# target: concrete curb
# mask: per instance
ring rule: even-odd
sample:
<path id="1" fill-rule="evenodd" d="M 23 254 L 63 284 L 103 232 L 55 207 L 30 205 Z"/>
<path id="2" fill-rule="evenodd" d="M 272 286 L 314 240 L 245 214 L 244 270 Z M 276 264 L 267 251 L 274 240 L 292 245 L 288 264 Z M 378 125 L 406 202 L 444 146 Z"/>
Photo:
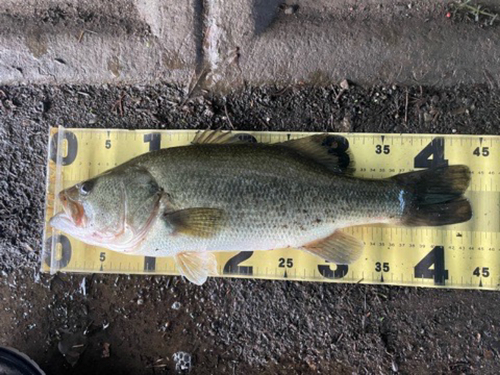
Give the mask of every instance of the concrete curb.
<path id="1" fill-rule="evenodd" d="M 446 6 L 430 0 L 419 0 L 396 5 L 392 0 L 364 1 L 345 0 L 333 3 L 326 0 L 306 0 L 287 5 L 279 1 L 247 0 L 243 1 L 201 0 L 182 2 L 171 0 L 118 0 L 110 4 L 104 0 L 94 1 L 31 0 L 21 6 L 10 0 L 0 5 L 0 84 L 56 83 L 89 84 L 149 84 L 160 81 L 186 86 L 196 82 L 201 86 L 214 89 L 237 88 L 246 83 L 254 85 L 274 83 L 336 83 L 345 78 L 364 84 L 407 84 L 447 86 L 463 83 L 468 84 L 485 83 L 496 85 L 500 83 L 500 44 L 498 40 L 498 25 L 483 27 L 478 23 L 446 19 Z M 484 4 L 495 10 L 495 1 Z"/>

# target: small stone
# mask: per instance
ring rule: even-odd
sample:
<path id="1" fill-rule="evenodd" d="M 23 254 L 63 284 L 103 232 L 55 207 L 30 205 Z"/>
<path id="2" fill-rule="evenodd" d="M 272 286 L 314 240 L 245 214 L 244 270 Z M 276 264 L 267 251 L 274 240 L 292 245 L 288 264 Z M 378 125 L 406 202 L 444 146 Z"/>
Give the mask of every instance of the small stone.
<path id="1" fill-rule="evenodd" d="M 424 122 L 431 122 L 433 120 L 433 116 L 430 113 L 426 112 L 423 114 L 424 120 Z"/>
<path id="2" fill-rule="evenodd" d="M 81 282 L 80 285 L 80 291 L 83 296 L 86 296 L 87 293 L 86 288 L 86 278 L 84 277 Z"/>
<path id="3" fill-rule="evenodd" d="M 137 302 L 138 305 L 143 305 L 144 304 L 144 300 L 142 299 L 138 299 Z"/>
<path id="4" fill-rule="evenodd" d="M 188 371 L 187 372 L 191 370 L 191 356 L 190 354 L 185 352 L 179 351 L 180 352 L 176 352 L 173 356 L 173 359 L 175 363 L 175 368 L 177 372 L 186 371 Z"/>
<path id="5" fill-rule="evenodd" d="M 210 118 L 214 116 L 214 113 L 210 108 L 206 107 L 202 114 L 206 117 L 210 117 Z"/>
<path id="6" fill-rule="evenodd" d="M 173 303 L 171 307 L 171 308 L 175 310 L 179 310 L 181 306 L 180 302 L 177 302 L 177 301 Z"/>
<path id="7" fill-rule="evenodd" d="M 101 358 L 109 358 L 110 356 L 110 343 L 105 342 L 104 344 L 103 342 L 103 350 L 101 356 Z"/>
<path id="8" fill-rule="evenodd" d="M 398 366 L 396 362 L 392 361 L 391 364 L 391 368 L 393 372 L 397 373 L 398 371 Z"/>
<path id="9" fill-rule="evenodd" d="M 309 367 L 312 371 L 317 371 L 317 367 L 314 360 L 311 356 L 307 356 L 305 359 L 306 362 Z"/>
<path id="10" fill-rule="evenodd" d="M 493 359 L 494 355 L 492 351 L 488 350 L 484 350 L 483 355 L 485 359 L 489 360 Z"/>
<path id="11" fill-rule="evenodd" d="M 340 82 L 340 87 L 344 90 L 348 90 L 350 86 L 348 81 L 346 80 L 348 79 L 345 79 Z"/>
<path id="12" fill-rule="evenodd" d="M 91 117 L 88 122 L 88 125 L 92 125 L 96 123 L 97 123 L 97 117 L 95 115 L 91 115 Z"/>
<path id="13" fill-rule="evenodd" d="M 347 116 L 342 119 L 340 129 L 343 132 L 350 132 L 351 130 L 351 121 L 349 117 Z"/>
<path id="14" fill-rule="evenodd" d="M 35 111 L 39 113 L 43 113 L 47 112 L 50 106 L 50 103 L 46 101 L 39 101 L 35 107 Z"/>
<path id="15" fill-rule="evenodd" d="M 300 6 L 296 5 L 281 4 L 280 8 L 283 10 L 284 14 L 289 15 L 291 15 L 297 12 Z"/>

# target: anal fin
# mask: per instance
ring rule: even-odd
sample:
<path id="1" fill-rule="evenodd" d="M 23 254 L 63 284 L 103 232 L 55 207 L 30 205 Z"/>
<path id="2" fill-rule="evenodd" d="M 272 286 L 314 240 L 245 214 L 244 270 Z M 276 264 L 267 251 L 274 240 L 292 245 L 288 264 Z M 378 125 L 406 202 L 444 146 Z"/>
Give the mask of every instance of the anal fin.
<path id="1" fill-rule="evenodd" d="M 198 285 L 202 285 L 207 279 L 208 275 L 217 275 L 217 262 L 213 253 L 209 252 L 184 252 L 176 255 L 175 259 L 178 271 L 190 281 Z"/>
<path id="2" fill-rule="evenodd" d="M 350 264 L 357 260 L 361 255 L 363 250 L 364 244 L 362 241 L 354 237 L 338 230 L 331 235 L 325 238 L 304 245 L 301 249 L 302 249 L 330 262 L 337 264 Z"/>

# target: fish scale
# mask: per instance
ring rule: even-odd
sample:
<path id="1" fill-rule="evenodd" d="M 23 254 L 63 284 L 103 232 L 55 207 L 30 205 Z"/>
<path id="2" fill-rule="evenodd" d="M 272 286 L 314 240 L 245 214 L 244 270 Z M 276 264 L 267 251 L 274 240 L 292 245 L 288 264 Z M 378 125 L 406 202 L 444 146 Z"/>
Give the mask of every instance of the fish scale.
<path id="1" fill-rule="evenodd" d="M 338 228 L 360 223 L 378 222 L 401 216 L 402 212 L 398 196 L 400 191 L 395 182 L 361 180 L 339 174 L 332 173 L 321 165 L 296 156 L 290 151 L 283 147 L 254 144 L 236 144 L 232 145 L 203 145 L 186 148 L 172 148 L 145 155 L 136 161 L 137 165 L 146 168 L 169 196 L 176 210 L 194 207 L 209 207 L 221 209 L 227 217 L 224 228 L 212 238 L 198 238 L 190 236 L 171 236 L 172 230 L 159 220 L 155 225 L 154 229 L 137 253 L 147 255 L 150 248 L 161 249 L 154 252 L 158 256 L 171 256 L 186 249 L 196 251 L 267 250 L 285 247 L 296 247 L 329 235 Z"/>
<path id="2" fill-rule="evenodd" d="M 379 178 L 430 166 L 436 163 L 468 164 L 472 171 L 472 180 L 467 196 L 480 215 L 475 215 L 470 222 L 439 228 L 401 228 L 381 225 L 348 228 L 344 231 L 360 238 L 365 242 L 364 256 L 357 262 L 348 266 L 337 266 L 319 261 L 314 256 L 292 249 L 247 253 L 217 253 L 220 275 L 259 278 L 290 278 L 301 280 L 376 283 L 444 287 L 497 289 L 499 275 L 497 251 L 500 251 L 498 206 L 499 202 L 500 171 L 497 162 L 499 137 L 466 136 L 346 134 L 356 163 L 355 175 L 359 177 Z M 132 157 L 147 152 L 154 143 L 166 147 L 188 144 L 195 134 L 191 131 L 141 131 L 82 129 L 63 129 L 51 129 L 51 157 L 48 162 L 47 219 L 60 209 L 53 193 L 82 180 L 97 174 Z M 176 274 L 175 266 L 169 258 L 155 258 L 125 255 L 83 244 L 75 239 L 56 232 L 49 227 L 45 229 L 44 255 L 41 266 L 44 271 L 85 272 L 108 272 Z M 254 137 L 274 142 L 306 136 L 302 133 L 253 133 Z M 105 147 L 105 141 L 110 141 L 111 149 Z"/>

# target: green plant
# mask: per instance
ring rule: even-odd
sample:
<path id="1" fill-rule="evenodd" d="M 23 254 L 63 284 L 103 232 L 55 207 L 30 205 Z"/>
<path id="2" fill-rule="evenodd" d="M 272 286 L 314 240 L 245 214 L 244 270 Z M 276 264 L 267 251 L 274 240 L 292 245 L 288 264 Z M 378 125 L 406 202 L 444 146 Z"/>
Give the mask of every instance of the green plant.
<path id="1" fill-rule="evenodd" d="M 459 0 L 451 4 L 450 9 L 450 16 L 460 16 L 468 18 L 472 18 L 476 22 L 480 22 L 484 21 L 486 24 L 491 26 L 498 18 L 498 14 L 491 11 L 478 4 L 472 4 L 470 0 Z"/>

